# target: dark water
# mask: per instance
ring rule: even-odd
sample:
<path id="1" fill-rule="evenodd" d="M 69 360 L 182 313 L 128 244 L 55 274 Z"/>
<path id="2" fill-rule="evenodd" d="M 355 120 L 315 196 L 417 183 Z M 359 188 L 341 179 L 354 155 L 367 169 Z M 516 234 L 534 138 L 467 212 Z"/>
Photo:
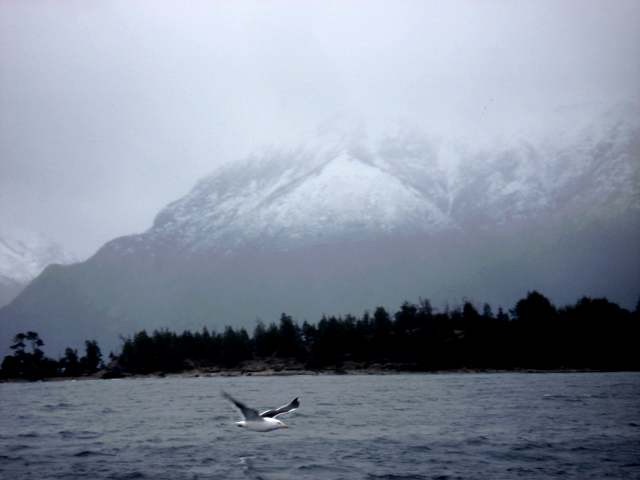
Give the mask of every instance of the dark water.
<path id="1" fill-rule="evenodd" d="M 462 478 L 495 479 L 563 477 L 568 478 L 640 478 L 640 373 L 566 374 L 463 374 L 371 376 L 301 376 L 293 377 L 185 378 L 62 382 L 0 385 L 0 478 L 173 479 L 447 479 Z M 233 425 L 237 411 L 218 395 L 223 388 L 256 407 L 269 407 L 285 403 L 294 395 L 301 396 L 302 408 L 285 419 L 292 428 L 266 433 L 248 432 Z"/>

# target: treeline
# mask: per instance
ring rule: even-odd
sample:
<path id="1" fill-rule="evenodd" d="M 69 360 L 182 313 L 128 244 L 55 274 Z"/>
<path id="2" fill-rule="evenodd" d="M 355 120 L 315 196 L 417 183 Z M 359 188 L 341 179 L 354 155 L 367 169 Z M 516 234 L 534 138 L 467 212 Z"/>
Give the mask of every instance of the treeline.
<path id="1" fill-rule="evenodd" d="M 582 298 L 575 304 L 558 309 L 543 295 L 534 291 L 518 302 L 509 313 L 500 309 L 495 313 L 487 303 L 480 310 L 469 301 L 457 308 L 436 311 L 427 299 L 416 303 L 405 303 L 393 315 L 381 306 L 358 317 L 352 315 L 323 317 L 318 323 L 298 323 L 283 313 L 278 324 L 258 323 L 251 336 L 245 329 L 226 328 L 221 334 L 205 329 L 198 332 L 185 331 L 180 334 L 165 330 L 148 333 L 144 330 L 125 340 L 118 361 L 123 370 L 138 373 L 182 371 L 196 367 L 235 368 L 248 361 L 280 359 L 294 361 L 308 369 L 368 368 L 374 366 L 395 369 L 422 371 L 457 369 L 570 369 L 639 370 L 640 362 L 635 353 L 640 337 L 640 314 L 637 307 L 633 313 L 605 299 Z"/>
<path id="2" fill-rule="evenodd" d="M 37 332 L 30 331 L 25 333 L 19 333 L 13 338 L 13 343 L 10 347 L 14 354 L 5 357 L 1 365 L 0 378 L 11 379 L 21 378 L 31 380 L 55 377 L 74 377 L 93 374 L 104 367 L 101 350 L 95 340 L 85 342 L 85 355 L 80 358 L 76 349 L 66 348 L 64 356 L 57 360 L 46 357 L 42 349 L 44 342 L 39 336 Z"/>
<path id="3" fill-rule="evenodd" d="M 249 362 L 283 361 L 311 370 L 379 368 L 420 371 L 459 369 L 541 369 L 640 370 L 640 361 L 635 354 L 640 336 L 640 313 L 638 307 L 631 312 L 605 299 L 582 298 L 573 305 L 557 308 L 543 295 L 534 291 L 518 302 L 512 310 L 494 312 L 487 303 L 479 309 L 470 302 L 440 311 L 434 310 L 428 300 L 403 304 L 394 314 L 381 307 L 360 316 L 349 315 L 324 317 L 317 323 L 298 323 L 284 313 L 277 324 L 258 323 L 251 335 L 244 329 L 227 328 L 219 333 L 204 328 L 198 332 L 142 331 L 123 341 L 121 352 L 112 358 L 109 370 L 127 373 L 175 372 L 203 367 L 213 367 L 222 369 L 241 368 Z M 87 355 L 74 363 L 74 350 L 68 349 L 64 357 L 50 366 L 50 372 L 65 375 L 98 368 L 94 356 L 89 357 L 89 342 L 87 342 Z M 13 357 L 5 357 L 0 374 L 6 377 L 9 369 L 20 363 L 23 372 L 28 371 L 25 355 L 36 355 L 37 347 L 28 352 L 18 343 Z"/>

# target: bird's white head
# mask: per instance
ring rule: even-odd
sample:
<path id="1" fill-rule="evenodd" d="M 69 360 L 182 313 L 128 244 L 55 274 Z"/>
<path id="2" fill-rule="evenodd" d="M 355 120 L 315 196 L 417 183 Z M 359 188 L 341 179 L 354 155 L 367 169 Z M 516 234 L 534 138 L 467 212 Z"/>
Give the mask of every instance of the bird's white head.
<path id="1" fill-rule="evenodd" d="M 279 420 L 277 420 L 278 424 L 278 427 L 281 428 L 289 428 L 288 425 L 283 422 Z"/>

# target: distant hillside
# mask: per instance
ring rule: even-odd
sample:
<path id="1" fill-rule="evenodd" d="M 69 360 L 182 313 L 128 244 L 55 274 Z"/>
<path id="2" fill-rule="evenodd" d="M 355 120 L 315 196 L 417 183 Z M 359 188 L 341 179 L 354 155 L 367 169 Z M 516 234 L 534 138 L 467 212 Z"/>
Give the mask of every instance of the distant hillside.
<path id="1" fill-rule="evenodd" d="M 568 302 L 580 295 L 606 296 L 629 307 L 634 305 L 640 290 L 640 128 L 635 109 L 618 108 L 582 126 L 536 140 L 516 139 L 484 148 L 407 133 L 395 134 L 375 143 L 347 140 L 313 143 L 294 150 L 271 150 L 220 169 L 197 183 L 192 192 L 161 210 L 148 232 L 111 240 L 85 263 L 49 267 L 9 305 L 0 310 L 1 339 L 28 328 L 38 331 L 54 350 L 95 337 L 108 349 L 116 347 L 119 335 L 128 335 L 137 330 L 167 327 L 171 329 L 252 325 L 258 317 L 273 321 L 284 309 L 298 319 L 316 318 L 325 312 L 360 312 L 376 301 L 395 308 L 406 298 L 430 297 L 436 304 L 477 298 L 508 306 L 533 287 L 548 292 L 554 301 Z"/>
<path id="2" fill-rule="evenodd" d="M 14 229 L 0 228 L 0 306 L 6 305 L 17 296 L 27 283 L 41 273 L 46 266 L 52 263 L 70 263 L 75 259 L 54 242 L 46 238 L 41 234 Z"/>

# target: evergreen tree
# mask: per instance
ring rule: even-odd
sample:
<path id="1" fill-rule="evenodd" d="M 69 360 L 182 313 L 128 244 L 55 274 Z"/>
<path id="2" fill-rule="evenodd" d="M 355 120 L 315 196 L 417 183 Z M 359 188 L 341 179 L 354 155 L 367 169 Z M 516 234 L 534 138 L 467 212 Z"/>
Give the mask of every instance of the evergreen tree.
<path id="1" fill-rule="evenodd" d="M 65 376 L 76 376 L 80 375 L 82 371 L 80 363 L 77 352 L 77 350 L 67 347 L 63 357 L 60 361 L 61 369 Z"/>
<path id="2" fill-rule="evenodd" d="M 304 350 L 300 328 L 294 323 L 292 317 L 282 313 L 278 332 L 278 337 L 279 343 L 277 352 L 280 357 L 303 358 Z"/>
<path id="3" fill-rule="evenodd" d="M 82 370 L 86 373 L 91 374 L 96 372 L 100 367 L 102 363 L 102 354 L 100 349 L 97 343 L 98 342 L 94 340 L 90 341 L 88 339 L 85 343 L 85 356 L 81 360 L 81 364 Z"/>
<path id="4" fill-rule="evenodd" d="M 555 318 L 557 311 L 550 301 L 543 295 L 536 291 L 533 291 L 528 293 L 527 297 L 517 302 L 513 313 L 517 321 L 532 325 L 537 322 L 546 322 L 551 321 Z"/>
<path id="5" fill-rule="evenodd" d="M 3 375 L 9 377 L 18 378 L 37 379 L 55 375 L 57 368 L 56 362 L 46 359 L 43 352 L 40 347 L 44 346 L 44 343 L 36 332 L 32 331 L 25 333 L 20 333 L 16 334 L 10 347 L 13 351 L 12 357 L 5 357 L 2 367 Z"/>

